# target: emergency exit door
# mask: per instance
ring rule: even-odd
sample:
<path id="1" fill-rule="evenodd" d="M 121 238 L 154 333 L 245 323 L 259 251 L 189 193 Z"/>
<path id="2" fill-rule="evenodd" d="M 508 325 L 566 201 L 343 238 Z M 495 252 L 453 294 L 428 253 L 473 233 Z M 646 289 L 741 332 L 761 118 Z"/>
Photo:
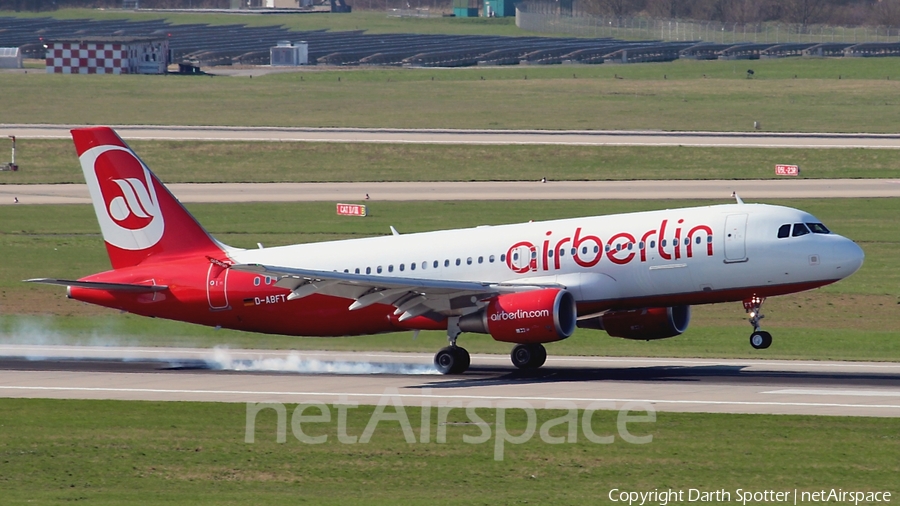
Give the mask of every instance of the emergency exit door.
<path id="1" fill-rule="evenodd" d="M 210 262 L 208 272 L 206 285 L 208 302 L 211 310 L 222 310 L 229 309 L 227 294 L 227 280 L 230 269 L 227 268 L 227 264 L 220 262 Z"/>

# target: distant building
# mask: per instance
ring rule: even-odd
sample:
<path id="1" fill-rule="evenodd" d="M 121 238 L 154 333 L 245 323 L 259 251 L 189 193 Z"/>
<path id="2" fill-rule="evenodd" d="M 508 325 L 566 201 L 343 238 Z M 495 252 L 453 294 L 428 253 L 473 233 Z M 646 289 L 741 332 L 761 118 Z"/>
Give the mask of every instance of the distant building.
<path id="1" fill-rule="evenodd" d="M 292 44 L 288 41 L 279 41 L 276 47 L 270 48 L 270 64 L 273 66 L 295 66 L 308 64 L 308 44 L 302 41 Z"/>
<path id="2" fill-rule="evenodd" d="M 93 37 L 78 39 L 56 40 L 47 43 L 46 60 L 46 73 L 81 74 L 165 74 L 169 61 L 168 39 L 146 39 L 126 37 Z"/>
<path id="3" fill-rule="evenodd" d="M 0 68 L 22 68 L 22 54 L 19 47 L 4 47 L 0 49 Z"/>

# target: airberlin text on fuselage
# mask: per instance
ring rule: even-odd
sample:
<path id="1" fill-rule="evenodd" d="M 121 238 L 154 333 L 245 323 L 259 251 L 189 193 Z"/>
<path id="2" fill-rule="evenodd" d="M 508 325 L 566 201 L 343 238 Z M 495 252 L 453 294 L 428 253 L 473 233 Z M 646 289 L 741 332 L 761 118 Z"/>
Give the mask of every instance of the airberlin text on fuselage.
<path id="1" fill-rule="evenodd" d="M 572 258 L 577 265 L 586 268 L 595 267 L 605 255 L 609 261 L 618 265 L 624 265 L 633 261 L 646 262 L 654 249 L 662 260 L 675 260 L 693 257 L 695 247 L 705 250 L 707 256 L 713 256 L 712 229 L 707 225 L 701 224 L 688 228 L 684 226 L 684 220 L 680 219 L 672 225 L 668 220 L 662 220 L 658 228 L 648 230 L 638 236 L 625 231 L 614 234 L 605 242 L 598 236 L 587 233 L 580 227 L 576 228 L 573 234 L 557 239 L 553 231 L 546 231 L 546 238 L 539 247 L 528 241 L 520 241 L 512 245 L 506 252 L 506 264 L 513 272 L 522 273 L 541 270 L 545 271 L 561 269 L 561 259 L 570 249 Z M 667 230 L 675 233 L 667 237 Z"/>

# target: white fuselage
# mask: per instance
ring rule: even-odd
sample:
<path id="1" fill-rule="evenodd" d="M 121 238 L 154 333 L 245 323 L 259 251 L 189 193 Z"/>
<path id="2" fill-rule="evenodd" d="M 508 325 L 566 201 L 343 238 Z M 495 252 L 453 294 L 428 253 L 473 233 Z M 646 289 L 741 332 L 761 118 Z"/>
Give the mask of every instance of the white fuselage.
<path id="1" fill-rule="evenodd" d="M 719 294 L 747 288 L 775 289 L 774 294 L 799 290 L 778 287 L 813 287 L 839 280 L 855 272 L 862 264 L 863 252 L 853 241 L 832 233 L 810 233 L 796 237 L 778 238 L 781 225 L 799 223 L 820 223 L 814 216 L 796 209 L 760 204 L 733 204 L 472 228 L 246 250 L 229 250 L 229 254 L 236 262 L 407 278 L 528 283 L 557 283 L 569 289 L 579 303 L 618 300 L 642 300 L 682 294 Z M 740 296 L 710 297 L 708 301 L 737 300 Z M 708 299 L 694 297 L 694 304 Z"/>

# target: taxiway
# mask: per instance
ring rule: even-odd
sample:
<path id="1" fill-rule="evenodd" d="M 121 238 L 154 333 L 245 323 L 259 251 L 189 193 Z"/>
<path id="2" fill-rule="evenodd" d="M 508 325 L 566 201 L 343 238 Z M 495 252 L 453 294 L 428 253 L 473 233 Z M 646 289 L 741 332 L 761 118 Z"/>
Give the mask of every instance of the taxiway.
<path id="1" fill-rule="evenodd" d="M 126 140 L 270 141 L 394 143 L 526 145 L 531 144 L 599 146 L 650 146 L 736 147 L 779 148 L 861 148 L 900 149 L 900 135 L 894 134 L 781 133 L 775 132 L 704 132 L 549 130 L 486 130 L 351 128 L 259 127 L 118 125 L 112 127 Z M 0 136 L 14 135 L 21 138 L 70 139 L 69 129 L 87 126 L 85 125 L 0 124 Z"/>
<path id="2" fill-rule="evenodd" d="M 239 202 L 363 202 L 367 193 L 372 201 L 453 201 L 476 200 L 566 200 L 649 199 L 657 200 L 680 199 L 718 199 L 729 202 L 733 191 L 745 199 L 804 198 L 863 198 L 900 197 L 900 180 L 842 179 L 803 179 L 797 180 L 609 181 L 509 182 L 377 182 L 355 183 L 248 183 L 172 184 L 166 185 L 179 200 L 184 203 Z M 90 197 L 85 184 L 41 184 L 13 185 L 0 185 L 0 205 L 21 204 L 90 204 Z"/>

